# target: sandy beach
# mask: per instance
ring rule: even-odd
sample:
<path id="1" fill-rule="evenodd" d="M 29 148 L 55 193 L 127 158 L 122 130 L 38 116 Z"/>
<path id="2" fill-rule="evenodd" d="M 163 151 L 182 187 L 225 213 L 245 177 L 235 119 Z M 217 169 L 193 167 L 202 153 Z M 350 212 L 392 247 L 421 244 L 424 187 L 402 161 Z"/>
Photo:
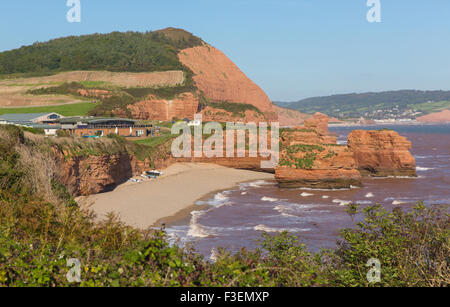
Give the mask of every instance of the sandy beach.
<path id="1" fill-rule="evenodd" d="M 270 180 L 274 178 L 273 174 L 227 168 L 212 164 L 192 163 L 179 163 L 171 166 L 164 171 L 164 175 L 155 180 L 138 183 L 128 182 L 118 187 L 113 191 L 80 199 L 79 202 L 83 207 L 87 207 L 95 212 L 100 220 L 107 214 L 113 212 L 117 214 L 123 222 L 131 226 L 144 229 L 149 227 L 156 226 L 173 221 L 176 216 L 180 218 L 189 214 L 195 202 L 204 196 L 215 191 L 229 189 L 242 182 L 257 180 Z"/>

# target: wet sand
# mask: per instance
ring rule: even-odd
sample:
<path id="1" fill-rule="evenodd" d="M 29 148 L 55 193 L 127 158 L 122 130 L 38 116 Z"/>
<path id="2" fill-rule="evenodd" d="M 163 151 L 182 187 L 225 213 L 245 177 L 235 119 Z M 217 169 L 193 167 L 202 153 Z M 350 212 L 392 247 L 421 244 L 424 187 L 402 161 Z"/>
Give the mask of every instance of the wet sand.
<path id="1" fill-rule="evenodd" d="M 138 183 L 126 183 L 118 187 L 113 191 L 79 199 L 81 206 L 93 210 L 97 215 L 99 219 L 103 219 L 107 214 L 112 212 L 117 214 L 123 222 L 131 226 L 143 229 L 154 226 L 159 226 L 164 223 L 169 223 L 187 216 L 194 209 L 193 204 L 205 195 L 215 191 L 233 188 L 239 183 L 256 180 L 269 180 L 274 178 L 273 174 L 227 168 L 212 164 L 192 163 L 179 163 L 171 166 L 164 171 L 164 175 L 155 180 Z"/>

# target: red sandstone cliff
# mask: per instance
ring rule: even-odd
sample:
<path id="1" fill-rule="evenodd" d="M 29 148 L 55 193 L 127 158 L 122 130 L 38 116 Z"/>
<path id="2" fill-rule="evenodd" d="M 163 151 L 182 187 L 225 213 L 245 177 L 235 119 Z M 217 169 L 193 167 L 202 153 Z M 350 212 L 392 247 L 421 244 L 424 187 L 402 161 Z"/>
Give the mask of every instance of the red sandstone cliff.
<path id="1" fill-rule="evenodd" d="M 388 176 L 416 176 L 416 168 L 415 159 L 410 152 L 412 145 L 405 137 L 401 136 L 396 131 L 366 131 L 358 130 L 352 132 L 349 137 L 348 146 L 353 153 L 358 168 L 364 175 L 379 176 L 383 177 Z"/>
<path id="2" fill-rule="evenodd" d="M 443 110 L 443 111 L 436 113 L 429 114 L 425 116 L 420 117 L 416 119 L 418 122 L 429 123 L 443 123 L 450 122 L 450 110 Z"/>
<path id="3" fill-rule="evenodd" d="M 250 104 L 258 108 L 269 120 L 275 120 L 279 117 L 273 108 L 272 103 L 266 94 L 253 82 L 221 51 L 209 45 L 205 45 L 182 50 L 178 55 L 180 61 L 194 72 L 194 81 L 199 90 L 209 99 L 214 102 L 224 102 Z"/>
<path id="4" fill-rule="evenodd" d="M 197 96 L 188 92 L 176 96 L 173 100 L 160 99 L 152 95 L 149 96 L 144 100 L 128 106 L 128 108 L 131 112 L 133 118 L 136 119 L 146 120 L 148 119 L 165 121 L 169 121 L 175 118 L 180 119 L 188 118 L 193 119 L 199 108 L 199 101 Z"/>
<path id="5" fill-rule="evenodd" d="M 318 113 L 306 121 L 304 126 L 282 131 L 281 136 L 281 143 L 280 164 L 275 173 L 276 179 L 282 187 L 292 188 L 297 187 L 322 188 L 347 188 L 361 185 L 361 176 L 359 172 L 356 168 L 356 163 L 353 157 L 353 153 L 345 146 L 337 145 L 335 136 L 329 135 L 328 130 L 328 116 Z"/>
<path id="6" fill-rule="evenodd" d="M 415 160 L 410 152 L 411 144 L 406 138 L 401 136 L 396 131 L 354 131 L 349 135 L 348 146 L 336 145 L 336 136 L 328 135 L 328 117 L 319 113 L 306 120 L 304 126 L 283 131 L 281 135 L 282 148 L 280 161 L 280 165 L 276 170 L 276 178 L 282 187 L 341 188 L 360 185 L 361 175 L 368 176 L 416 176 Z"/>
<path id="7" fill-rule="evenodd" d="M 138 102 L 128 106 L 133 118 L 145 120 L 149 119 L 156 120 L 169 121 L 175 118 L 181 119 L 186 118 L 192 119 L 196 113 L 201 112 L 205 121 L 216 121 L 225 122 L 230 121 L 251 122 L 274 121 L 278 120 L 279 114 L 283 125 L 289 125 L 300 124 L 306 116 L 294 110 L 288 110 L 274 106 L 266 94 L 241 71 L 225 54 L 213 47 L 206 45 L 181 50 L 178 55 L 181 63 L 193 71 L 193 79 L 198 91 L 194 93 L 187 92 L 176 96 L 173 100 L 163 99 L 150 95 Z M 249 109 L 234 113 L 220 107 L 221 102 L 245 104 L 255 106 L 258 110 Z M 199 98 L 202 94 L 209 101 L 216 103 L 214 107 L 205 105 L 201 111 Z M 125 112 L 117 108 L 113 113 L 118 116 L 124 116 Z"/>
<path id="8" fill-rule="evenodd" d="M 111 97 L 111 93 L 110 92 L 106 90 L 94 89 L 80 89 L 76 91 L 77 94 L 82 96 L 85 97 L 93 97 L 100 98 L 102 99 Z"/>
<path id="9" fill-rule="evenodd" d="M 303 125 L 304 121 L 309 118 L 311 117 L 311 115 L 302 113 L 296 110 L 285 108 L 275 105 L 273 107 L 274 111 L 278 114 L 278 120 L 280 124 L 281 127 L 286 127 Z"/>

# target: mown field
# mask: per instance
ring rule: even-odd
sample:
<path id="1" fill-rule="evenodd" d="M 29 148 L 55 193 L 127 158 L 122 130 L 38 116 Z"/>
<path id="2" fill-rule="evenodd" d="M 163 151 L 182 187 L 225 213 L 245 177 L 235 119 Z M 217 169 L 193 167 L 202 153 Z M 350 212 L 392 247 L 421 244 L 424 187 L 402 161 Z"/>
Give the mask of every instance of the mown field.
<path id="1" fill-rule="evenodd" d="M 9 114 L 23 114 L 38 113 L 55 112 L 64 116 L 85 116 L 93 109 L 98 105 L 97 103 L 87 102 L 85 103 L 81 103 L 69 104 L 54 106 L 31 107 L 15 108 L 0 108 L 0 115 Z"/>
<path id="2" fill-rule="evenodd" d="M 441 101 L 437 102 L 428 102 L 419 104 L 411 105 L 409 106 L 412 108 L 417 111 L 423 112 L 426 114 L 435 112 L 439 112 L 448 109 L 450 109 L 450 101 Z"/>

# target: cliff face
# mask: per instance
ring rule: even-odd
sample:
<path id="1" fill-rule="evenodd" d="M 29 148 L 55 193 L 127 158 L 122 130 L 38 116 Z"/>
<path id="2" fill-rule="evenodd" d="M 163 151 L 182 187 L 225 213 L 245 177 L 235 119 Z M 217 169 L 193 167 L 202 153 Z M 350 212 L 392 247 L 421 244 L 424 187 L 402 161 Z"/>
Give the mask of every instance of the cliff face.
<path id="1" fill-rule="evenodd" d="M 296 126 L 303 125 L 304 121 L 309 118 L 311 117 L 311 115 L 302 113 L 296 110 L 289 109 L 285 108 L 275 105 L 273 105 L 274 112 L 275 111 L 278 115 L 278 120 L 280 124 L 280 126 L 285 127 Z"/>
<path id="2" fill-rule="evenodd" d="M 201 112 L 205 121 L 234 122 L 256 122 L 277 121 L 280 113 L 282 113 L 283 124 L 288 125 L 297 124 L 303 121 L 302 113 L 295 111 L 288 111 L 281 108 L 275 108 L 265 93 L 254 83 L 222 52 L 211 46 L 205 45 L 181 50 L 178 55 L 180 62 L 187 67 L 194 73 L 193 79 L 197 91 L 179 94 L 172 100 L 164 99 L 151 95 L 140 101 L 126 106 L 131 112 L 133 118 L 144 120 L 150 119 L 154 120 L 169 121 L 175 118 L 180 119 L 188 118 L 192 120 L 196 113 Z M 126 116 L 126 111 L 117 108 L 113 113 L 118 116 Z M 200 105 L 200 95 L 214 105 Z M 236 109 L 231 104 L 243 104 Z M 229 104 L 221 108 L 224 103 Z"/>
<path id="3" fill-rule="evenodd" d="M 128 108 L 131 112 L 133 118 L 144 120 L 150 119 L 154 120 L 169 121 L 175 118 L 180 119 L 188 118 L 193 119 L 199 108 L 199 101 L 197 96 L 188 92 L 179 95 L 173 100 L 160 99 L 154 96 L 149 96 L 144 100 L 128 106 Z"/>
<path id="4" fill-rule="evenodd" d="M 231 112 L 221 109 L 208 106 L 202 110 L 203 120 L 206 122 L 212 121 L 219 122 L 243 122 L 247 123 L 252 122 L 256 123 L 263 122 L 267 121 L 266 117 L 262 114 L 258 112 L 251 110 L 247 110 L 238 114 L 234 114 Z"/>
<path id="5" fill-rule="evenodd" d="M 378 176 L 384 177 L 387 176 L 416 176 L 416 168 L 415 159 L 410 152 L 412 145 L 406 138 L 401 136 L 396 131 L 364 131 L 358 130 L 352 132 L 349 137 L 348 144 L 349 148 L 353 152 L 357 167 L 363 175 Z"/>
<path id="6" fill-rule="evenodd" d="M 112 154 L 104 154 L 73 156 L 69 153 L 60 150 L 57 146 L 53 148 L 57 158 L 62 183 L 67 186 L 73 195 L 86 195 L 104 192 L 111 190 L 131 177 L 138 175 L 147 170 L 155 169 L 163 169 L 174 163 L 181 162 L 211 163 L 233 168 L 269 172 L 275 171 L 275 177 L 281 187 L 286 188 L 304 187 L 334 189 L 361 185 L 361 176 L 415 176 L 415 161 L 410 152 L 411 144 L 407 139 L 392 131 L 353 131 L 349 137 L 348 145 L 337 145 L 335 136 L 329 134 L 327 126 L 327 117 L 321 114 L 317 114 L 312 118 L 307 120 L 303 126 L 290 129 L 282 129 L 280 137 L 281 149 L 279 166 L 274 170 L 261 169 L 261 161 L 268 158 L 252 158 L 246 153 L 245 158 L 237 158 L 236 151 L 233 158 L 222 158 L 193 157 L 189 158 L 173 158 L 170 152 L 170 143 L 161 145 L 153 151 L 151 155 L 144 160 L 139 160 L 134 154 L 130 154 L 125 147 Z"/>
<path id="7" fill-rule="evenodd" d="M 150 160 L 140 161 L 134 157 L 126 153 L 108 155 L 68 157 L 67 154 L 54 148 L 56 156 L 57 164 L 59 167 L 59 176 L 61 181 L 68 189 L 71 194 L 76 196 L 83 195 L 90 195 L 105 192 L 112 190 L 118 185 L 125 182 L 134 175 L 142 173 L 145 170 L 150 168 L 151 164 Z"/>
<path id="8" fill-rule="evenodd" d="M 208 158 L 204 156 L 199 158 L 173 158 L 169 151 L 171 147 L 164 144 L 158 147 L 151 156 L 142 161 L 133 154 L 128 153 L 125 148 L 120 153 L 108 154 L 90 155 L 72 156 L 67 152 L 60 149 L 56 146 L 52 147 L 58 170 L 59 178 L 73 196 L 86 196 L 110 191 L 134 176 L 139 176 L 142 172 L 157 169 L 164 169 L 175 163 L 210 163 L 232 168 L 259 171 L 270 172 L 274 170 L 261 169 L 261 162 L 264 158 L 259 157 L 255 158 L 248 157 L 248 152 L 245 158 Z"/>
<path id="9" fill-rule="evenodd" d="M 110 92 L 106 90 L 92 89 L 79 89 L 77 92 L 78 95 L 85 97 L 94 97 L 104 99 L 104 98 L 108 98 L 112 96 Z"/>
<path id="10" fill-rule="evenodd" d="M 219 50 L 209 45 L 204 45 L 182 50 L 178 55 L 180 62 L 192 70 L 195 74 L 193 78 L 198 89 L 209 99 L 214 102 L 224 102 L 250 104 L 256 107 L 265 114 L 266 118 L 274 120 L 279 118 L 274 110 L 272 103 L 265 93 L 242 72 L 226 55 Z"/>
<path id="11" fill-rule="evenodd" d="M 445 123 L 450 122 L 450 110 L 443 110 L 443 111 L 435 113 L 430 114 L 425 116 L 420 117 L 416 119 L 418 122 L 429 123 Z"/>
<path id="12" fill-rule="evenodd" d="M 345 146 L 336 144 L 336 137 L 328 134 L 328 117 L 322 114 L 318 113 L 313 118 L 306 120 L 304 126 L 282 131 L 281 136 L 281 143 L 280 164 L 275 173 L 276 179 L 279 183 L 280 187 L 293 188 L 298 187 L 321 188 L 348 188 L 352 186 L 361 186 L 361 176 L 356 167 L 356 163 L 353 157 L 353 153 Z"/>

